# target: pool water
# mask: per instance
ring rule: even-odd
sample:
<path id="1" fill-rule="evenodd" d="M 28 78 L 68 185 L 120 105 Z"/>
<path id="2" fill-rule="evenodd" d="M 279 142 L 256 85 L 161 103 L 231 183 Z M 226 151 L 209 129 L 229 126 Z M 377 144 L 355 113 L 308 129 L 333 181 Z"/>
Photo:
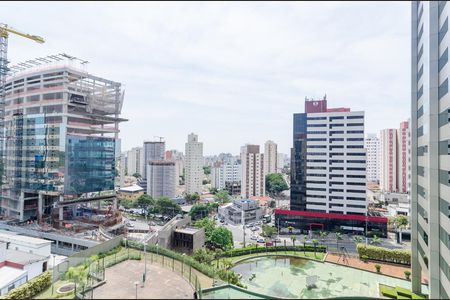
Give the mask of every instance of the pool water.
<path id="1" fill-rule="evenodd" d="M 271 256 L 273 257 L 268 257 L 256 258 L 244 261 L 236 265 L 233 269 L 237 273 L 242 274 L 241 282 L 247 286 L 249 290 L 275 297 L 292 298 L 324 298 L 352 296 L 367 297 L 379 297 L 378 283 L 404 287 L 410 289 L 412 282 L 404 280 L 370 272 L 351 268 L 330 263 L 324 263 L 300 258 Z M 317 275 L 318 277 L 315 288 L 308 289 L 306 285 L 306 276 Z M 428 288 L 424 286 L 423 291 L 427 294 Z"/>

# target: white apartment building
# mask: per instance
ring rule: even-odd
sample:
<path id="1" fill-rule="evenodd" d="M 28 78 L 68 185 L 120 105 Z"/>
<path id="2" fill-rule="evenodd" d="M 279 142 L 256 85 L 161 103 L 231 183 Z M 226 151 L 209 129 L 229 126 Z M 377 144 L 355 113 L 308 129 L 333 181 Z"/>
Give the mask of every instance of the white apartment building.
<path id="1" fill-rule="evenodd" d="M 128 176 L 132 176 L 133 174 L 137 173 L 143 176 L 144 168 L 144 154 L 143 147 L 135 147 L 128 151 L 127 152 L 127 164 L 126 168 Z"/>
<path id="2" fill-rule="evenodd" d="M 367 181 L 372 182 L 380 182 L 380 168 L 381 164 L 380 149 L 380 141 L 378 137 L 374 134 L 368 134 L 364 141 L 365 143 L 364 148 L 365 146 L 367 157 Z"/>
<path id="3" fill-rule="evenodd" d="M 171 161 L 149 161 L 147 169 L 147 194 L 154 198 L 164 197 L 175 198 L 175 190 L 176 184 L 175 177 L 176 171 L 175 162 Z"/>
<path id="4" fill-rule="evenodd" d="M 241 165 L 236 161 L 233 163 L 224 163 L 220 166 L 211 168 L 212 179 L 211 183 L 213 188 L 217 188 L 219 190 L 224 190 L 227 182 L 234 182 L 241 181 L 241 171 L 242 173 Z"/>
<path id="5" fill-rule="evenodd" d="M 364 215 L 367 211 L 366 186 L 366 152 L 364 148 L 364 111 L 351 112 L 350 109 L 336 109 L 328 112 L 307 113 L 306 127 L 307 133 L 306 158 L 306 210 L 326 213 L 355 214 Z"/>
<path id="6" fill-rule="evenodd" d="M 164 160 L 165 156 L 165 142 L 151 141 L 145 141 L 143 147 L 143 171 L 141 175 L 145 179 L 147 175 L 147 170 L 148 164 L 151 160 L 152 161 Z"/>
<path id="7" fill-rule="evenodd" d="M 403 193 L 409 193 L 410 189 L 410 185 L 411 173 L 410 175 L 411 167 L 411 160 L 410 156 L 411 148 L 411 141 L 409 121 L 401 122 L 399 130 L 397 132 L 397 147 L 398 151 L 397 156 L 397 188 L 398 192 Z"/>
<path id="8" fill-rule="evenodd" d="M 276 143 L 270 140 L 269 140 L 265 142 L 264 147 L 264 167 L 265 175 L 275 173 L 277 173 L 278 166 L 277 145 Z"/>
<path id="9" fill-rule="evenodd" d="M 192 133 L 188 135 L 188 141 L 185 145 L 185 178 L 186 194 L 192 194 L 196 193 L 201 194 L 202 190 L 202 182 L 204 174 L 203 169 L 203 143 L 199 142 L 196 134 Z"/>
<path id="10" fill-rule="evenodd" d="M 260 145 L 250 145 L 246 145 L 241 147 L 241 161 L 242 167 L 241 186 L 241 198 L 248 198 L 252 196 L 265 196 L 264 156 L 265 155 L 259 152 Z"/>
<path id="11" fill-rule="evenodd" d="M 420 292 L 422 287 L 421 282 L 422 274 L 426 273 L 429 283 L 428 299 L 450 299 L 450 95 L 448 91 L 448 83 L 450 71 L 450 65 L 448 61 L 448 54 L 450 43 L 449 24 L 450 7 L 447 1 L 411 1 L 411 31 L 412 35 L 411 46 L 411 198 L 411 217 L 412 233 L 411 237 L 412 251 L 411 263 L 412 267 L 412 288 L 414 292 Z"/>
<path id="12" fill-rule="evenodd" d="M 380 187 L 382 191 L 389 192 L 397 192 L 397 152 L 398 154 L 397 145 L 397 129 L 384 129 L 380 131 L 380 149 L 381 161 L 380 170 L 381 174 L 380 179 Z"/>

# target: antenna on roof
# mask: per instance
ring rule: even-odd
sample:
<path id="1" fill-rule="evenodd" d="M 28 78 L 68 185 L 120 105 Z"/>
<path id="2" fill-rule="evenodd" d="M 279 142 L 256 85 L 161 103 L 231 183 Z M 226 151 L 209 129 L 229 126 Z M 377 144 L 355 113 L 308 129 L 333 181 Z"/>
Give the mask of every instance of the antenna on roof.
<path id="1" fill-rule="evenodd" d="M 323 99 L 326 100 L 326 92 Z"/>

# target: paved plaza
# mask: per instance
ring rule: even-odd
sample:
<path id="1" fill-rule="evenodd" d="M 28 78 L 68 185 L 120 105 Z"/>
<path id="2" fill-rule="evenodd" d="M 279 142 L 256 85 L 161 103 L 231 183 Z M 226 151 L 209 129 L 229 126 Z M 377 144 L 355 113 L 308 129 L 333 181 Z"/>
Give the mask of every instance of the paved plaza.
<path id="1" fill-rule="evenodd" d="M 166 268 L 156 265 L 147 264 L 147 279 L 144 288 L 141 287 L 141 280 L 144 269 L 144 261 L 128 260 L 106 269 L 106 283 L 93 291 L 93 299 L 136 299 L 136 287 L 134 283 L 138 280 L 137 295 L 137 299 L 193 299 L 194 290 L 188 282 L 180 275 Z"/>

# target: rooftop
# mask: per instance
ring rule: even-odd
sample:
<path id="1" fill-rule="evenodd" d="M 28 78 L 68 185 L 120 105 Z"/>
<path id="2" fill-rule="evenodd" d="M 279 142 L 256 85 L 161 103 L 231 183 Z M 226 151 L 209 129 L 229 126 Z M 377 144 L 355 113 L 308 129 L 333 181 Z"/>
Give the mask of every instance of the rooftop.
<path id="1" fill-rule="evenodd" d="M 201 230 L 202 229 L 190 227 L 185 227 L 187 228 L 179 228 L 175 229 L 175 233 L 176 232 L 188 234 L 195 234 L 197 232 Z"/>
<path id="2" fill-rule="evenodd" d="M 19 242 L 33 245 L 38 246 L 43 246 L 51 244 L 52 242 L 47 240 L 38 238 L 21 235 L 14 233 L 6 233 L 3 231 L 1 232 L 0 233 L 0 241 L 13 242 Z"/>
<path id="3" fill-rule="evenodd" d="M 119 189 L 119 191 L 124 192 L 132 192 L 143 191 L 145 190 L 141 187 L 137 185 L 133 185 L 128 187 L 123 187 Z"/>
<path id="4" fill-rule="evenodd" d="M 18 269 L 7 266 L 4 266 L 0 268 L 0 288 L 6 287 L 7 286 L 18 279 L 19 278 L 23 276 L 26 276 L 27 272 L 26 270 Z"/>
<path id="5" fill-rule="evenodd" d="M 6 250 L 6 261 L 8 261 L 19 264 L 23 265 L 27 265 L 36 262 L 41 261 L 49 259 L 48 258 L 44 256 L 25 252 L 11 249 Z"/>

